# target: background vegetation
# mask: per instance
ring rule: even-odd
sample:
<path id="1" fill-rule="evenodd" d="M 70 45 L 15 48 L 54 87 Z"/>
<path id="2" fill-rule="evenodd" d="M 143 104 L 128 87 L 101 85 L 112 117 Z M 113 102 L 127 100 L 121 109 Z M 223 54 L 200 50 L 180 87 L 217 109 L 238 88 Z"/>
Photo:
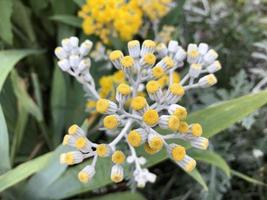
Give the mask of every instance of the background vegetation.
<path id="1" fill-rule="evenodd" d="M 59 164 L 58 159 L 60 153 L 67 150 L 60 144 L 67 127 L 74 123 L 81 124 L 88 129 L 90 140 L 101 141 L 109 139 L 99 133 L 93 131 L 97 121 L 92 120 L 95 116 L 85 112 L 85 99 L 81 86 L 59 70 L 55 62 L 54 49 L 63 38 L 75 35 L 82 40 L 88 37 L 83 34 L 81 27 L 81 19 L 76 16 L 84 0 L 0 0 L 0 165 L 0 190 L 2 199 L 152 199 L 266 199 L 267 167 L 267 128 L 267 106 L 258 109 L 267 103 L 267 93 L 264 89 L 264 80 L 267 76 L 267 46 L 266 38 L 267 16 L 267 0 L 248 1 L 250 0 L 228 1 L 208 0 L 209 10 L 204 7 L 202 1 L 177 0 L 177 6 L 160 22 L 159 31 L 165 24 L 176 27 L 171 36 L 183 44 L 205 41 L 218 50 L 223 68 L 218 76 L 219 84 L 204 93 L 196 91 L 184 100 L 192 112 L 189 121 L 196 119 L 203 125 L 205 136 L 212 137 L 210 151 L 190 151 L 190 155 L 199 161 L 198 169 L 187 175 L 167 159 L 164 152 L 154 157 L 148 158 L 152 171 L 159 175 L 156 183 L 134 193 L 130 193 L 131 184 L 126 181 L 118 185 L 111 184 L 109 177 L 109 160 L 104 160 L 98 163 L 98 172 L 92 183 L 85 185 L 78 182 L 76 175 L 81 165 L 68 168 Z M 105 59 L 93 63 L 92 73 L 96 79 L 105 74 L 110 74 L 113 70 L 108 68 Z M 115 38 L 113 43 L 107 49 L 126 48 L 125 42 Z M 153 31 L 146 36 L 153 39 Z M 94 42 L 98 41 L 98 37 L 90 37 Z"/>

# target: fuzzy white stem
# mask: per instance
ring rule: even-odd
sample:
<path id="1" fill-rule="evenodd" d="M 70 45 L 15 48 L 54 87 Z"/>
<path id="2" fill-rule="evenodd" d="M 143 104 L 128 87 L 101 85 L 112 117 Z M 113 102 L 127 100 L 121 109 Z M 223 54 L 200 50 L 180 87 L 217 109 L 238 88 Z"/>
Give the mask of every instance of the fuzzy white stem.
<path id="1" fill-rule="evenodd" d="M 109 145 L 113 148 L 114 148 L 117 143 L 121 140 L 130 128 L 132 124 L 132 120 L 130 118 L 126 123 L 124 128 L 122 129 L 120 133 Z"/>
<path id="2" fill-rule="evenodd" d="M 133 158 L 135 163 L 136 169 L 141 170 L 141 166 L 138 160 L 138 158 L 135 150 L 129 143 L 128 145 L 129 147 Z"/>
<path id="3" fill-rule="evenodd" d="M 95 154 L 91 165 L 94 167 L 95 167 L 97 160 L 98 156 Z"/>

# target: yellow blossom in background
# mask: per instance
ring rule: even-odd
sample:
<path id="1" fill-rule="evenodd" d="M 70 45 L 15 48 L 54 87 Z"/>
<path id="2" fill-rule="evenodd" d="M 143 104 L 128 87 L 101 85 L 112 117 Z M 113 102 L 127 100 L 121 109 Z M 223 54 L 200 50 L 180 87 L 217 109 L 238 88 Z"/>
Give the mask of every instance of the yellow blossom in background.
<path id="1" fill-rule="evenodd" d="M 171 8 L 171 4 L 173 3 L 173 0 L 138 0 L 139 4 L 141 7 L 144 13 L 151 21 L 158 20 L 163 17 L 169 12 Z"/>
<path id="2" fill-rule="evenodd" d="M 125 83 L 125 78 L 124 73 L 120 70 L 118 70 L 111 75 L 107 75 L 103 76 L 99 79 L 99 88 L 98 92 L 100 97 L 103 98 L 107 98 L 111 100 L 114 100 L 115 98 L 115 89 L 119 84 L 124 83 Z M 89 100 L 86 105 L 87 109 L 91 109 L 95 108 L 96 104 L 96 102 L 91 100 Z"/>
<path id="3" fill-rule="evenodd" d="M 131 40 L 139 31 L 144 23 L 144 17 L 145 17 L 152 21 L 157 21 L 164 16 L 169 12 L 173 4 L 173 0 L 128 0 L 130 1 L 122 0 L 87 0 L 86 4 L 82 6 L 81 10 L 77 13 L 79 17 L 83 18 L 82 26 L 83 30 L 86 35 L 98 35 L 103 43 L 108 44 L 110 37 L 118 37 L 125 41 Z"/>
<path id="4" fill-rule="evenodd" d="M 174 26 L 164 25 L 162 29 L 157 36 L 158 40 L 159 41 L 163 43 L 168 43 L 171 39 L 172 41 L 172 37 L 175 32 L 175 28 Z"/>
<path id="5" fill-rule="evenodd" d="M 109 41 L 109 36 L 119 37 L 124 40 L 130 40 L 138 31 L 142 23 L 142 13 L 135 0 L 131 0 L 127 2 L 123 0 L 88 0 L 86 4 L 82 6 L 82 9 L 78 12 L 79 17 L 83 18 L 83 22 L 82 27 L 85 34 L 90 35 L 94 34 L 100 37 L 100 38 L 106 45 Z"/>

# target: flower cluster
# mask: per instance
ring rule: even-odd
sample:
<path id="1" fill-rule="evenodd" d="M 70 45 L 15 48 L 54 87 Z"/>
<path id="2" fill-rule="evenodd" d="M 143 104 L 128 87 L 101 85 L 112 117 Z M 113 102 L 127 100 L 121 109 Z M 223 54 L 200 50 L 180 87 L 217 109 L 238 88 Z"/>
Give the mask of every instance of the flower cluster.
<path id="1" fill-rule="evenodd" d="M 178 138 L 186 141 L 190 143 L 192 147 L 200 149 L 207 149 L 208 145 L 208 139 L 202 136 L 202 126 L 198 123 L 188 124 L 186 120 L 187 116 L 187 109 L 178 103 L 187 91 L 194 88 L 206 88 L 216 84 L 217 80 L 213 73 L 221 69 L 220 63 L 217 59 L 218 55 L 215 50 L 209 48 L 207 44 L 203 43 L 198 45 L 194 44 L 189 44 L 186 50 L 179 46 L 177 41 L 170 41 L 167 46 L 162 43 L 157 44 L 151 40 L 146 40 L 141 44 L 136 40 L 128 42 L 128 47 L 129 55 L 125 55 L 119 50 L 111 51 L 109 58 L 115 67 L 123 72 L 125 77 L 125 82 L 119 84 L 116 89 L 115 101 L 108 99 L 99 97 L 95 88 L 93 88 L 93 84 L 86 79 L 83 79 L 84 75 L 77 66 L 81 66 L 85 58 L 83 52 L 84 42 L 78 47 L 77 42 L 73 43 L 74 37 L 63 40 L 62 47 L 56 48 L 56 54 L 59 59 L 59 66 L 65 71 L 76 77 L 84 86 L 85 90 L 96 102 L 95 108 L 97 112 L 104 115 L 102 122 L 103 126 L 101 129 L 116 136 L 110 143 L 98 144 L 91 141 L 86 137 L 86 133 L 77 125 L 73 125 L 68 129 L 68 133 L 64 138 L 63 144 L 75 147 L 75 151 L 62 154 L 60 158 L 61 163 L 69 165 L 80 163 L 87 158 L 93 157 L 92 163 L 87 166 L 79 172 L 78 177 L 80 181 L 86 183 L 91 180 L 95 173 L 95 165 L 98 158 L 110 157 L 113 164 L 111 171 L 111 180 L 116 183 L 122 181 L 124 177 L 124 171 L 123 167 L 126 161 L 134 166 L 133 177 L 139 187 L 144 187 L 147 182 L 154 182 L 157 176 L 142 166 L 146 163 L 145 157 L 139 157 L 136 152 L 137 147 L 144 148 L 145 152 L 151 155 L 156 153 L 165 148 L 170 158 L 185 171 L 190 172 L 196 167 L 196 161 L 187 154 L 184 146 L 174 143 L 167 142 L 171 139 Z M 189 65 L 189 69 L 183 79 L 178 82 L 173 81 L 175 70 L 183 68 L 186 61 Z M 125 143 L 129 146 L 129 152 L 123 152 L 118 145 L 121 141 Z M 168 76 L 168 83 L 162 84 L 161 78 Z M 70 61 L 74 55 L 80 58 L 74 63 Z M 64 61 L 69 63 L 67 69 L 60 64 Z M 167 134 L 161 134 L 160 129 L 165 129 L 170 132 Z M 146 95 L 139 95 L 139 92 L 146 92 Z"/>
<path id="2" fill-rule="evenodd" d="M 105 44 L 109 43 L 109 38 L 113 36 L 114 37 L 119 37 L 122 39 L 127 41 L 133 38 L 134 35 L 138 32 L 140 28 L 143 23 L 143 17 L 147 15 L 149 19 L 153 20 L 157 20 L 167 14 L 171 7 L 172 0 L 131 0 L 127 1 L 123 0 L 88 0 L 86 4 L 82 6 L 82 7 L 78 14 L 83 20 L 82 28 L 83 28 L 85 34 L 90 35 L 94 34 L 100 37 L 100 38 Z"/>
<path id="3" fill-rule="evenodd" d="M 84 19 L 82 26 L 85 34 L 89 35 L 94 34 L 100 37 L 100 39 L 105 43 L 109 43 L 109 36 L 118 36 L 124 40 L 128 40 L 132 38 L 134 34 L 136 34 L 140 27 L 142 23 L 142 13 L 134 0 L 127 2 L 123 0 L 90 0 L 82 7 L 81 11 L 77 14 Z"/>
<path id="4" fill-rule="evenodd" d="M 171 8 L 174 4 L 173 0 L 138 0 L 139 4 L 143 11 L 148 17 L 151 21 L 157 21 L 163 17 L 169 12 Z"/>

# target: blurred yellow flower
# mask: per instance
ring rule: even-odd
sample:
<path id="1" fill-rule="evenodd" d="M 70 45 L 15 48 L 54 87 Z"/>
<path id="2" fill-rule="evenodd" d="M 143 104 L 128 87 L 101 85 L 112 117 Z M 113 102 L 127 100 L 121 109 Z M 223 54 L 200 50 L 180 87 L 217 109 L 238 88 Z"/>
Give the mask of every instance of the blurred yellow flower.
<path id="1" fill-rule="evenodd" d="M 86 4 L 81 7 L 83 8 L 79 11 L 78 16 L 84 19 L 82 26 L 85 34 L 89 35 L 94 34 L 100 37 L 100 38 L 106 45 L 109 41 L 109 36 L 117 36 L 124 40 L 130 40 L 138 31 L 142 23 L 142 13 L 140 9 L 137 5 L 136 0 L 131 0 L 127 2 L 123 0 L 88 0 Z"/>
<path id="2" fill-rule="evenodd" d="M 127 41 L 131 40 L 135 34 L 137 34 L 142 25 L 144 21 L 143 17 L 146 16 L 149 20 L 153 21 L 157 21 L 168 13 L 174 0 L 131 0 L 127 1 L 123 0 L 87 0 L 86 4 L 82 6 L 81 10 L 77 13 L 79 17 L 83 18 L 82 26 L 83 30 L 86 35 L 90 35 L 94 34 L 100 37 L 103 43 L 108 44 L 110 37 L 120 37 L 122 40 Z"/>
<path id="3" fill-rule="evenodd" d="M 143 11 L 144 15 L 148 16 L 148 17 L 151 21 L 158 20 L 163 17 L 169 12 L 171 8 L 171 4 L 173 3 L 173 0 L 138 0 L 138 2 Z"/>

